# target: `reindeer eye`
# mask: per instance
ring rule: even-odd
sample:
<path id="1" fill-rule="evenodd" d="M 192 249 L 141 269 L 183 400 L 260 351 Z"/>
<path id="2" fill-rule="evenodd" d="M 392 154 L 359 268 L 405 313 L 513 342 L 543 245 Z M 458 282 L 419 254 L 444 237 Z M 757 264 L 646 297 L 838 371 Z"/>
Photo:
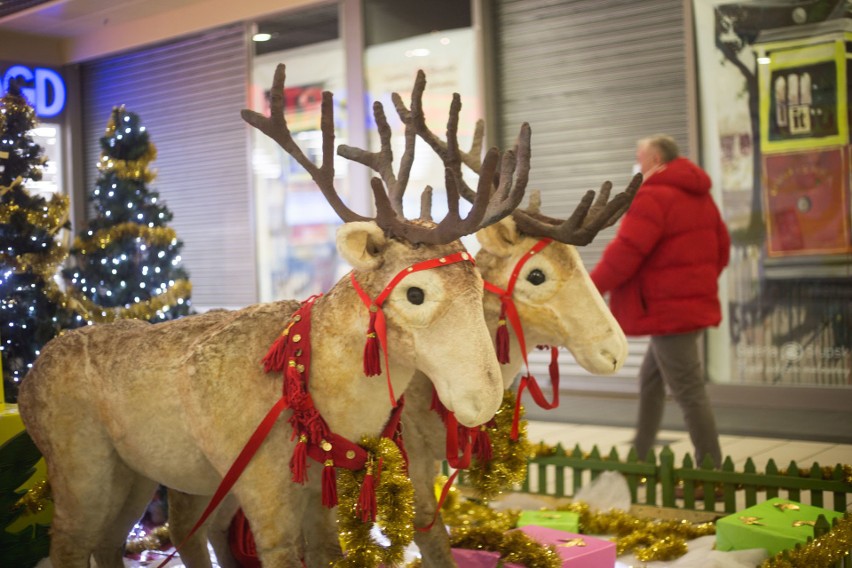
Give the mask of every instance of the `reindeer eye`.
<path id="1" fill-rule="evenodd" d="M 545 282 L 546 278 L 544 273 L 539 269 L 534 269 L 528 274 L 527 279 L 530 283 L 536 286 L 540 285 Z"/>
<path id="2" fill-rule="evenodd" d="M 420 305 L 424 302 L 425 296 L 424 291 L 420 288 L 416 287 L 412 287 L 407 289 L 407 298 L 411 303 L 416 305 Z"/>

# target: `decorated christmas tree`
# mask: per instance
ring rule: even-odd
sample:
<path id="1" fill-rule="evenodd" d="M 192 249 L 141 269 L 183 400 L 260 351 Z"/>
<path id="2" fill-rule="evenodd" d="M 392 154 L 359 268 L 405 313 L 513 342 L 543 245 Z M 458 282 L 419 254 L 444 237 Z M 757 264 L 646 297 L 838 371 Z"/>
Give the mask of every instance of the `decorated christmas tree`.
<path id="1" fill-rule="evenodd" d="M 56 238 L 58 232 L 68 225 L 68 197 L 55 194 L 49 199 L 27 190 L 27 181 L 40 181 L 44 162 L 43 150 L 33 139 L 30 133 L 36 126 L 35 110 L 22 95 L 18 81 L 12 80 L 5 95 L 0 100 L 0 353 L 1 357 L 6 401 L 16 402 L 18 385 L 46 342 L 58 334 L 65 316 L 62 294 L 54 279 L 59 265 L 67 257 L 67 250 Z"/>
<path id="2" fill-rule="evenodd" d="M 157 322 L 176 318 L 190 313 L 191 285 L 181 263 L 180 251 L 183 245 L 173 230 L 165 225 L 172 220 L 172 214 L 160 200 L 158 193 L 149 189 L 148 185 L 156 176 L 148 167 L 156 157 L 156 149 L 138 115 L 128 111 L 122 106 L 113 109 L 104 135 L 100 140 L 102 151 L 98 167 L 100 174 L 89 199 L 95 214 L 75 240 L 71 251 L 76 265 L 64 271 L 73 305 L 80 315 L 77 323 L 102 322 L 131 318 Z"/>

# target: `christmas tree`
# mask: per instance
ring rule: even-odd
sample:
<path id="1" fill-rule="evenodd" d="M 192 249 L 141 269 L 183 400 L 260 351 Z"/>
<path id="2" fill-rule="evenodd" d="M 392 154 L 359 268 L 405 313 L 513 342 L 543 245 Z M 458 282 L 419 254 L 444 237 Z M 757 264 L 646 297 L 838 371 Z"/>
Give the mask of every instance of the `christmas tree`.
<path id="1" fill-rule="evenodd" d="M 89 199 L 95 214 L 75 240 L 71 251 L 76 264 L 63 272 L 69 283 L 68 291 L 79 314 L 78 323 L 111 321 L 126 318 L 140 319 L 156 322 L 173 319 L 190 313 L 190 299 L 191 285 L 181 263 L 180 251 L 183 245 L 177 238 L 174 230 L 165 225 L 172 220 L 172 214 L 160 200 L 157 192 L 149 190 L 148 185 L 156 176 L 148 167 L 156 157 L 156 150 L 137 114 L 128 111 L 122 106 L 113 109 L 105 134 L 100 140 L 102 151 L 98 167 L 100 174 Z"/>
<path id="2" fill-rule="evenodd" d="M 45 162 L 42 149 L 29 134 L 37 124 L 34 109 L 21 94 L 19 83 L 13 78 L 6 93 L 0 100 L 0 244 L 0 348 L 6 402 L 16 402 L 18 385 L 38 355 L 42 346 L 59 333 L 66 313 L 62 307 L 62 293 L 54 280 L 59 264 L 67 257 L 67 251 L 55 238 L 60 229 L 68 227 L 68 197 L 54 194 L 50 200 L 26 190 L 26 182 L 41 180 L 41 168 Z"/>

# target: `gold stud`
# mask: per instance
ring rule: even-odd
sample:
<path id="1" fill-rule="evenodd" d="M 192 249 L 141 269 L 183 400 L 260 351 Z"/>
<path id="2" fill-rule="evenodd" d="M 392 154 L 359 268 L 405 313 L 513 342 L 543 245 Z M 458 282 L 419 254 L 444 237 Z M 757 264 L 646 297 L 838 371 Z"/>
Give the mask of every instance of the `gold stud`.
<path id="1" fill-rule="evenodd" d="M 440 263 L 446 263 L 446 258 L 442 257 L 439 260 Z"/>
<path id="2" fill-rule="evenodd" d="M 464 260 L 469 260 L 470 257 L 469 256 L 467 252 L 463 252 L 461 255 L 461 258 Z"/>
<path id="3" fill-rule="evenodd" d="M 299 334 L 295 334 L 292 338 L 293 341 L 297 343 L 301 341 L 301 335 Z"/>
<path id="4" fill-rule="evenodd" d="M 302 364 L 298 364 L 297 366 L 296 364 L 296 369 L 299 373 L 303 373 L 305 369 L 305 366 Z"/>
<path id="5" fill-rule="evenodd" d="M 297 349 L 295 352 L 296 357 L 297 356 L 301 356 L 302 355 L 302 351 L 301 349 Z"/>
<path id="6" fill-rule="evenodd" d="M 346 458 L 351 460 L 355 458 L 355 451 L 353 450 L 348 450 L 346 453 Z"/>
<path id="7" fill-rule="evenodd" d="M 295 360 L 292 359 L 288 361 L 288 367 L 295 367 L 296 365 Z"/>
<path id="8" fill-rule="evenodd" d="M 324 462 L 324 466 L 329 467 L 333 467 L 334 465 L 334 464 L 333 460 L 329 459 Z"/>
<path id="9" fill-rule="evenodd" d="M 294 321 L 297 322 L 301 321 L 301 315 L 298 314 L 293 317 Z"/>
<path id="10" fill-rule="evenodd" d="M 326 452 L 331 451 L 332 447 L 331 443 L 325 440 L 321 440 L 320 446 L 324 452 L 325 450 Z"/>
<path id="11" fill-rule="evenodd" d="M 413 271 L 413 267 L 408 267 L 407 270 L 407 272 L 411 272 Z"/>

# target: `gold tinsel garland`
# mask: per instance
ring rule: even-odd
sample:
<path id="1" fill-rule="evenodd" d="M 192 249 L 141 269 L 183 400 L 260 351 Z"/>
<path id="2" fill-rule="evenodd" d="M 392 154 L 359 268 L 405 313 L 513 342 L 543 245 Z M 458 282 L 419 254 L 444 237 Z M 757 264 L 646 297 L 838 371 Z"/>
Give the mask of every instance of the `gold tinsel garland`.
<path id="1" fill-rule="evenodd" d="M 173 243 L 176 238 L 176 233 L 171 227 L 151 227 L 131 222 L 125 222 L 98 231 L 84 239 L 79 236 L 75 238 L 73 247 L 75 251 L 85 255 L 95 251 L 105 249 L 114 242 L 129 238 L 140 238 L 145 240 L 147 244 L 154 246 L 166 246 Z"/>
<path id="2" fill-rule="evenodd" d="M 371 537 L 373 522 L 362 522 L 358 510 L 358 502 L 361 486 L 368 469 L 357 471 L 338 469 L 338 492 L 339 490 L 338 521 L 340 538 L 346 555 L 333 565 L 337 568 L 365 568 L 376 567 L 382 564 L 386 567 L 398 566 L 403 562 L 405 549 L 414 537 L 414 495 L 412 486 L 407 474 L 403 458 L 396 444 L 388 438 L 363 438 L 360 444 L 369 452 L 374 475 L 381 461 L 381 470 L 375 484 L 377 523 L 383 534 L 391 543 L 386 547 L 379 544 Z"/>
<path id="3" fill-rule="evenodd" d="M 514 510 L 496 511 L 483 503 L 460 499 L 458 488 L 452 487 L 442 508 L 443 521 L 451 528 L 451 546 L 459 548 L 494 551 L 499 553 L 504 561 L 518 563 L 528 567 L 541 568 L 558 568 L 562 564 L 558 554 L 553 548 L 541 544 L 519 531 L 508 532 L 516 527 L 521 512 Z M 447 478 L 438 478 L 437 483 L 442 488 Z"/>
<path id="4" fill-rule="evenodd" d="M 112 172 L 120 179 L 125 180 L 133 180 L 146 182 L 151 182 L 157 175 L 148 169 L 148 164 L 156 159 L 157 153 L 156 148 L 150 141 L 144 154 L 138 160 L 126 160 L 114 159 L 103 153 L 100 160 L 97 165 L 98 169 L 103 173 Z"/>
<path id="5" fill-rule="evenodd" d="M 29 515 L 37 514 L 45 510 L 52 499 L 51 489 L 46 480 L 39 480 L 16 502 L 13 508 L 22 510 Z"/>
<path id="6" fill-rule="evenodd" d="M 26 222 L 36 228 L 43 231 L 52 237 L 62 229 L 68 219 L 69 205 L 69 198 L 64 195 L 55 194 L 50 201 L 38 210 L 26 209 L 15 203 L 11 203 L 0 206 L 0 224 L 9 224 L 15 215 L 23 213 Z M 58 266 L 64 261 L 68 254 L 67 248 L 57 241 L 47 253 L 36 252 L 20 254 L 13 258 L 4 252 L 0 252 L 0 258 L 17 273 L 32 272 L 47 282 L 51 282 Z M 21 184 L 18 177 L 8 188 Z"/>
<path id="7" fill-rule="evenodd" d="M 828 533 L 816 538 L 805 544 L 778 554 L 762 563 L 759 568 L 798 568 L 802 567 L 815 568 L 829 568 L 836 565 L 842 558 L 848 558 L 852 549 L 852 513 L 847 512 Z"/>
<path id="8" fill-rule="evenodd" d="M 663 521 L 651 519 L 643 519 L 624 511 L 616 510 L 604 512 L 592 512 L 587 504 L 579 502 L 557 507 L 561 511 L 571 511 L 579 514 L 581 532 L 585 534 L 608 535 L 615 535 L 618 556 L 632 551 L 639 561 L 669 560 L 682 556 L 686 551 L 686 541 L 716 533 L 715 524 L 711 522 L 696 524 L 685 521 Z"/>
<path id="9" fill-rule="evenodd" d="M 64 195 L 54 194 L 51 200 L 46 203 L 44 207 L 36 210 L 26 209 L 15 203 L 4 204 L 0 209 L 0 224 L 7 224 L 11 222 L 13 216 L 19 213 L 23 213 L 27 223 L 52 235 L 56 234 L 65 224 L 68 219 L 69 203 L 69 197 Z M 15 179 L 9 187 L 17 185 Z"/>
<path id="10" fill-rule="evenodd" d="M 65 294 L 56 289 L 53 299 L 62 305 L 76 312 L 89 321 L 97 323 L 104 323 L 122 319 L 129 319 L 152 320 L 164 307 L 176 305 L 180 299 L 185 300 L 191 296 L 192 285 L 187 279 L 178 279 L 166 291 L 147 300 L 134 303 L 126 307 L 106 307 L 96 304 L 76 290 L 72 289 Z"/>
<path id="11" fill-rule="evenodd" d="M 148 532 L 143 537 L 128 539 L 125 544 L 125 554 L 139 554 L 148 550 L 163 550 L 169 546 L 171 542 L 171 537 L 168 523 L 155 527 Z"/>
<path id="12" fill-rule="evenodd" d="M 510 436 L 516 395 L 510 390 L 506 390 L 500 408 L 495 416 L 495 427 L 487 429 L 490 437 L 494 459 L 483 461 L 474 459 L 465 473 L 465 482 L 471 485 L 481 499 L 490 500 L 500 495 L 503 491 L 523 482 L 527 475 L 528 459 L 531 453 L 531 447 L 527 438 L 526 421 L 520 420 L 518 440 L 512 440 Z M 521 417 L 523 417 L 523 407 L 521 407 Z"/>

